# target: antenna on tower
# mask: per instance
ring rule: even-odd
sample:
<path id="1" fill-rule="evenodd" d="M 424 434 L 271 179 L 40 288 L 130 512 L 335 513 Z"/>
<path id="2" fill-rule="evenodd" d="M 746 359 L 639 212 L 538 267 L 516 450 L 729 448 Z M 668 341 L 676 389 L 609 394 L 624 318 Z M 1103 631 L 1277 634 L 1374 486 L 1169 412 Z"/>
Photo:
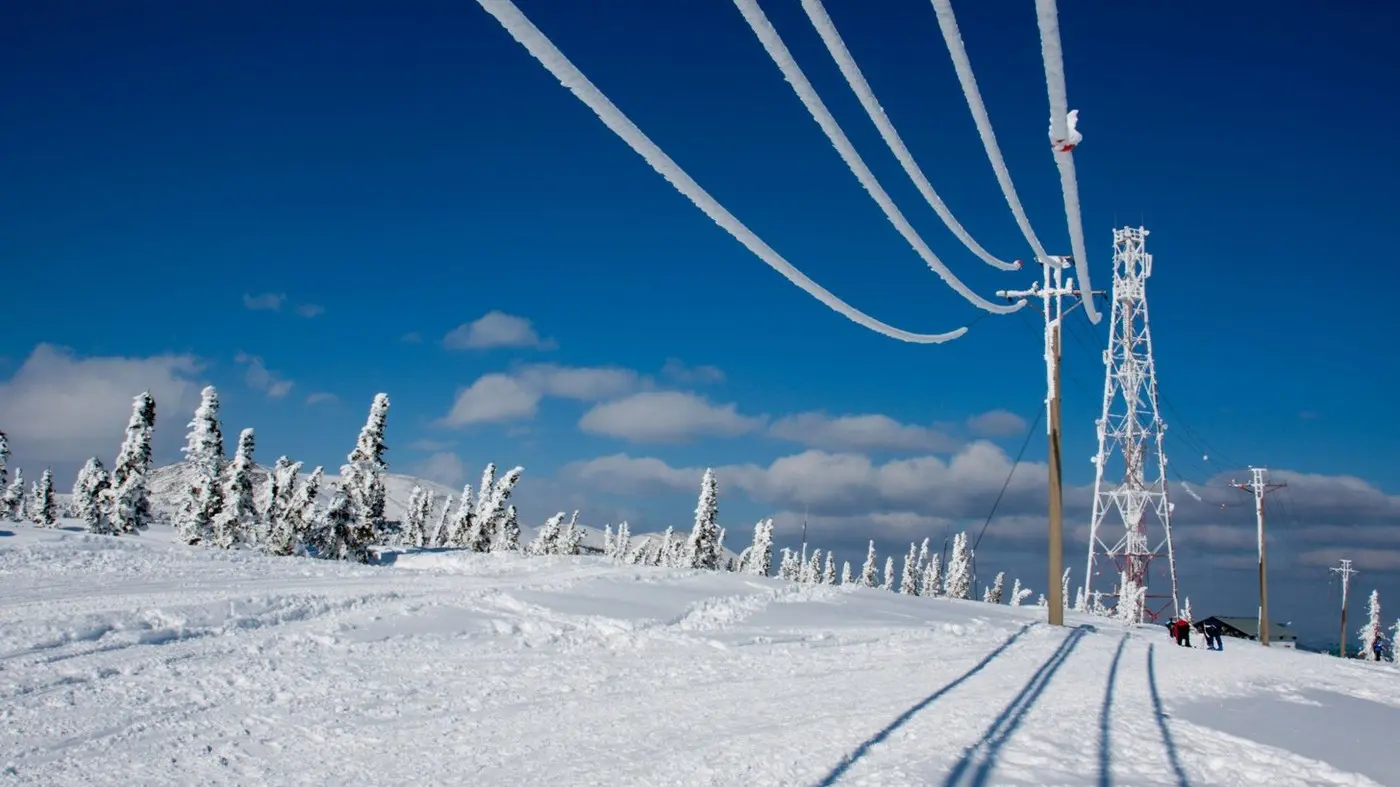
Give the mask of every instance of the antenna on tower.
<path id="1" fill-rule="evenodd" d="M 1339 559 L 1340 566 L 1331 568 L 1330 571 L 1339 573 L 1342 578 L 1341 611 L 1341 617 L 1339 647 L 1339 658 L 1346 658 L 1347 616 L 1349 582 L 1351 575 L 1359 572 L 1352 568 L 1352 561 L 1348 559 Z"/>
<path id="2" fill-rule="evenodd" d="M 1142 594 L 1143 603 L 1135 615 L 1140 623 L 1144 617 L 1155 621 L 1170 604 L 1173 615 L 1179 615 L 1177 575 L 1171 532 L 1172 504 L 1168 498 L 1163 440 L 1166 427 L 1160 413 L 1145 288 L 1152 271 L 1152 256 L 1145 251 L 1146 228 L 1114 229 L 1114 272 L 1109 344 L 1103 356 L 1106 369 L 1101 418 L 1097 419 L 1098 451 L 1092 462 L 1097 466 L 1085 582 L 1085 598 L 1092 596 L 1097 564 L 1104 558 L 1114 561 L 1117 575 L 1125 577 L 1126 585 L 1106 594 L 1123 602 Z M 1169 591 L 1150 593 L 1150 566 L 1153 559 L 1166 555 L 1168 563 Z M 1111 534 L 1113 523 L 1122 526 L 1122 535 L 1110 543 Z M 1121 462 L 1121 476 L 1117 465 L 1110 471 L 1110 459 Z"/>

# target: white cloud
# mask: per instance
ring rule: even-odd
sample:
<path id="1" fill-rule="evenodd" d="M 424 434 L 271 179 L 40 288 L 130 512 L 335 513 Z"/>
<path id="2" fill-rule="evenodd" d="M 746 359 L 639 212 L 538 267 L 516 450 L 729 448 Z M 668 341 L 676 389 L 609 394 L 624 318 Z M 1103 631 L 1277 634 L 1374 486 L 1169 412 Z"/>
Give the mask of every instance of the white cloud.
<path id="1" fill-rule="evenodd" d="M 1029 425 L 1025 419 L 1009 411 L 1002 409 L 997 409 L 967 418 L 967 426 L 975 434 L 988 437 L 999 437 L 1023 434 L 1027 429 Z"/>
<path id="2" fill-rule="evenodd" d="M 469 387 L 459 390 L 452 411 L 438 423 L 451 426 L 532 418 L 536 413 L 539 402 L 546 396 L 586 401 L 595 401 L 623 395 L 649 384 L 634 371 L 617 367 L 569 367 L 550 364 L 532 364 L 521 366 L 508 373 L 492 373 L 482 376 Z"/>
<path id="3" fill-rule="evenodd" d="M 328 392 L 312 392 L 305 400 L 307 405 L 326 404 L 333 404 L 339 402 L 339 398 L 336 394 Z"/>
<path id="4" fill-rule="evenodd" d="M 0 424 L 7 432 L 15 458 L 12 462 L 80 462 L 91 456 L 113 457 L 121 442 L 134 397 L 148 389 L 157 403 L 157 438 L 184 433 L 177 425 L 183 425 L 195 408 L 202 385 L 195 378 L 201 366 L 195 357 L 188 355 L 161 355 L 149 357 L 78 357 L 69 349 L 40 343 L 8 382 L 0 383 Z"/>
<path id="5" fill-rule="evenodd" d="M 716 405 L 695 394 L 675 391 L 655 391 L 637 393 L 619 400 L 597 405 L 587 412 L 579 422 L 580 429 L 588 432 L 616 437 L 638 442 L 680 442 L 700 436 L 732 437 L 754 431 L 763 425 L 765 418 L 740 415 L 735 404 Z"/>
<path id="6" fill-rule="evenodd" d="M 410 450 L 431 453 L 446 451 L 454 447 L 455 443 L 451 441 L 424 439 L 411 441 L 406 447 Z"/>
<path id="7" fill-rule="evenodd" d="M 318 304 L 310 303 L 306 303 L 298 305 L 295 311 L 301 316 L 307 318 L 313 318 L 321 315 L 325 313 L 325 307 Z"/>
<path id="8" fill-rule="evenodd" d="M 244 378 L 247 385 L 253 390 L 264 393 L 269 399 L 280 399 L 286 396 L 292 389 L 294 385 L 293 381 L 282 378 L 279 374 L 268 369 L 261 358 L 240 351 L 235 358 L 235 362 L 246 367 Z"/>
<path id="9" fill-rule="evenodd" d="M 567 464 L 561 474 L 571 481 L 607 492 L 643 496 L 683 490 L 698 490 L 703 470 L 673 468 L 661 460 L 654 458 L 634 458 L 624 453 Z"/>
<path id="10" fill-rule="evenodd" d="M 448 486 L 455 487 L 465 479 L 466 469 L 462 460 L 454 453 L 443 451 L 438 452 L 410 465 L 410 474 L 414 476 Z"/>
<path id="11" fill-rule="evenodd" d="M 484 349 L 502 347 L 552 349 L 558 346 L 554 339 L 541 339 L 529 319 L 507 314 L 498 310 L 493 310 L 475 321 L 462 324 L 444 336 L 443 345 L 449 349 Z"/>
<path id="12" fill-rule="evenodd" d="M 416 332 L 410 332 L 403 335 L 400 339 L 401 342 L 409 344 L 418 344 L 422 342 L 422 337 L 420 333 Z"/>
<path id="13" fill-rule="evenodd" d="M 494 373 L 481 376 L 469 387 L 459 390 L 451 410 L 440 422 L 444 425 L 457 427 L 480 423 L 496 422 L 528 418 L 535 416 L 541 395 L 538 390 L 507 374 Z"/>
<path id="14" fill-rule="evenodd" d="M 688 366 L 678 359 L 669 357 L 662 368 L 662 375 L 678 383 L 690 385 L 713 384 L 722 383 L 725 379 L 724 372 L 717 367 L 710 365 Z"/>
<path id="15" fill-rule="evenodd" d="M 807 412 L 782 418 L 770 426 L 769 434 L 777 438 L 829 451 L 865 451 L 948 452 L 956 450 L 963 442 L 933 428 L 901 423 L 881 414 L 848 415 L 833 417 L 823 412 Z"/>
<path id="16" fill-rule="evenodd" d="M 257 311 L 280 311 L 287 297 L 285 293 L 274 293 L 270 292 L 257 295 L 246 293 L 242 296 L 242 302 L 246 309 Z"/>

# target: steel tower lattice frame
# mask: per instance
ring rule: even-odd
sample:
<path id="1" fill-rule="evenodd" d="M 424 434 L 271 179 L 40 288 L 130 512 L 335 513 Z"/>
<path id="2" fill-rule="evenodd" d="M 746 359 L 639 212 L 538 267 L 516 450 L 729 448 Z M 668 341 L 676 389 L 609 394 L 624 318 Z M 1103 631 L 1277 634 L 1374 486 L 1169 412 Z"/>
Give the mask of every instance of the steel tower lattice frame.
<path id="1" fill-rule="evenodd" d="M 1098 439 L 1094 496 L 1084 590 L 1086 600 L 1092 597 L 1095 573 L 1106 559 L 1113 561 L 1116 576 L 1125 574 L 1136 586 L 1148 588 L 1141 616 L 1155 621 L 1170 605 L 1173 615 L 1179 615 L 1177 576 L 1171 531 L 1172 504 L 1169 500 L 1163 439 L 1167 428 L 1160 414 L 1145 287 L 1152 270 L 1152 256 L 1145 251 L 1146 228 L 1114 229 L 1113 279 L 1109 346 L 1104 352 L 1105 378 L 1102 413 L 1096 424 Z M 1153 593 L 1150 572 L 1152 559 L 1164 556 L 1168 561 L 1170 593 Z M 1120 524 L 1122 535 L 1110 544 L 1105 525 Z M 1161 542 L 1151 548 L 1150 519 L 1160 528 Z M 1113 458 L 1121 460 L 1121 479 L 1108 467 Z M 1121 588 L 1116 586 L 1104 596 L 1118 599 Z"/>

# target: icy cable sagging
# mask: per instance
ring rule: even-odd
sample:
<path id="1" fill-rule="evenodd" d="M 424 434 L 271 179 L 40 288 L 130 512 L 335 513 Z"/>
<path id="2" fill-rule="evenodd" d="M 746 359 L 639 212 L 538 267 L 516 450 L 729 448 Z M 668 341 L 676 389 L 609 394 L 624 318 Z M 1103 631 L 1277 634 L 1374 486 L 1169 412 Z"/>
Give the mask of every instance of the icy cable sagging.
<path id="1" fill-rule="evenodd" d="M 952 214 L 915 161 L 877 99 L 820 0 L 803 0 L 802 6 L 848 83 L 891 151 L 927 202 L 948 228 L 972 253 L 991 266 L 1004 270 L 1015 270 L 1021 267 L 1019 262 L 1005 262 L 992 255 L 976 242 Z"/>
<path id="2" fill-rule="evenodd" d="M 1025 305 L 1024 301 L 1008 304 L 995 304 L 974 293 L 954 275 L 921 239 L 866 165 L 807 79 L 775 29 L 754 0 L 734 0 L 742 15 L 805 107 L 816 121 L 847 165 L 898 231 L 933 271 L 953 289 L 974 305 L 990 313 L 1002 314 L 1016 311 Z"/>
<path id="3" fill-rule="evenodd" d="M 797 286 L 830 308 L 854 322 L 880 334 L 906 342 L 926 344 L 947 342 L 966 333 L 966 327 L 944 333 L 922 334 L 901 330 L 876 319 L 846 303 L 802 273 L 763 241 L 711 196 L 653 142 L 566 58 L 540 30 L 509 0 L 477 0 L 478 4 L 498 21 L 510 35 L 581 101 L 593 111 L 605 125 L 623 140 L 678 191 L 756 256 Z"/>

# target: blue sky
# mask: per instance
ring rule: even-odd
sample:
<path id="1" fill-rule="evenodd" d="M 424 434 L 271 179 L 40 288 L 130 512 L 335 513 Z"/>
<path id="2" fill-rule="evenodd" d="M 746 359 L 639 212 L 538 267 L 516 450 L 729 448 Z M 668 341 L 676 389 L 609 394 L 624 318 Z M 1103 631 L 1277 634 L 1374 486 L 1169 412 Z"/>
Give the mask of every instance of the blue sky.
<path id="1" fill-rule="evenodd" d="M 280 453 L 331 466 L 340 463 L 375 391 L 390 392 L 393 468 L 450 478 L 455 461 L 474 479 L 484 461 L 525 465 L 530 513 L 583 504 L 598 517 L 684 523 L 693 505 L 681 469 L 752 466 L 724 502 L 736 528 L 818 497 L 824 541 L 849 553 L 869 534 L 886 543 L 981 522 L 1004 477 L 1000 453 L 964 460 L 977 483 L 952 473 L 917 506 L 914 492 L 834 486 L 805 450 L 885 461 L 950 456 L 983 437 L 1014 456 L 1025 427 L 978 432 L 967 419 L 999 409 L 1033 420 L 1044 392 L 1036 324 L 1028 314 L 981 318 L 963 340 L 920 347 L 877 337 L 835 315 L 768 269 L 669 187 L 473 3 L 124 4 L 53 2 L 19 8 L 0 37 L 0 118 L 9 144 L 0 147 L 0 252 L 10 297 L 0 349 L 0 409 L 20 463 L 73 468 L 92 450 L 113 455 L 129 397 L 148 384 L 172 392 L 161 422 L 167 457 L 180 442 L 188 400 L 205 380 L 221 386 L 229 431 L 255 425 L 264 461 Z M 1397 319 L 1372 296 L 1400 283 L 1385 254 L 1400 157 L 1392 143 L 1395 9 L 1239 3 L 1213 8 L 1064 2 L 1061 12 L 1070 97 L 1086 139 L 1076 154 L 1094 277 L 1107 284 L 1112 225 L 1145 223 L 1156 262 L 1150 294 L 1161 387 L 1171 405 L 1169 455 L 1210 504 L 1180 499 L 1179 528 L 1188 591 L 1248 611 L 1248 515 L 1219 484 L 1245 462 L 1306 474 L 1280 508 L 1278 569 L 1299 582 L 1282 592 L 1298 617 L 1325 620 L 1327 581 L 1318 550 L 1348 550 L 1368 576 L 1399 592 L 1400 542 L 1385 529 L 1400 515 L 1389 401 L 1397 379 L 1388 354 Z M 814 279 L 861 308 L 910 331 L 946 331 L 981 315 L 928 272 L 848 172 L 730 3 L 520 0 L 520 8 L 647 133 L 734 213 Z M 828 2 L 828 10 L 902 136 L 959 219 L 994 255 L 1028 256 L 977 139 L 928 2 Z M 1054 165 L 1045 148 L 1046 103 L 1033 10 L 961 2 L 958 17 L 1007 161 L 1038 234 L 1055 249 L 1068 246 Z M 847 88 L 795 0 L 768 1 L 763 7 L 857 147 L 928 243 L 978 292 L 1026 285 L 1035 274 L 995 272 L 965 252 L 924 205 Z M 1066 343 L 1066 483 L 1091 484 L 1103 330 L 1078 318 Z M 1036 555 L 1045 447 L 1037 437 L 983 553 L 1043 585 Z M 544 347 L 447 348 L 447 334 L 494 311 L 526 320 Z M 504 421 L 443 425 L 459 392 L 487 374 L 508 375 Z M 854 437 L 804 413 L 880 416 L 923 429 Z M 584 380 L 588 401 L 544 394 L 532 415 L 520 396 L 567 386 L 560 368 L 614 369 Z M 608 403 L 644 390 L 633 412 Z M 520 324 L 493 318 L 498 343 Z"/>

